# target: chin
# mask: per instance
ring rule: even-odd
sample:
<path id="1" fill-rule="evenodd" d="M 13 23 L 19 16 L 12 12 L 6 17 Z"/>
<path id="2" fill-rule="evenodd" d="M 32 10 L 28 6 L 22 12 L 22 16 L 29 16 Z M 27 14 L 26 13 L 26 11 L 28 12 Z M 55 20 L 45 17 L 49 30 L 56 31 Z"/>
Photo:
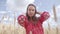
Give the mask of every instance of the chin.
<path id="1" fill-rule="evenodd" d="M 29 16 L 32 17 L 34 16 Z"/>

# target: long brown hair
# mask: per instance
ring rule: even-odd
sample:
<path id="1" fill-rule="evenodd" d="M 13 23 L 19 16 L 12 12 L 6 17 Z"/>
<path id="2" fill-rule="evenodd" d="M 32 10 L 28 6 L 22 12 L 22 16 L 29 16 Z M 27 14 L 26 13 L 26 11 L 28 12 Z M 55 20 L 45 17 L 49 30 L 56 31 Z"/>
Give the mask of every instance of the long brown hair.
<path id="1" fill-rule="evenodd" d="M 29 4 L 27 8 L 26 16 L 27 16 L 29 22 L 30 20 L 30 18 L 28 14 L 28 10 L 29 6 L 33 6 L 35 9 L 35 13 L 33 17 L 32 18 L 33 21 L 36 22 L 38 21 L 36 20 L 38 20 L 36 16 L 35 16 L 37 11 L 36 8 L 37 7 L 33 4 Z"/>

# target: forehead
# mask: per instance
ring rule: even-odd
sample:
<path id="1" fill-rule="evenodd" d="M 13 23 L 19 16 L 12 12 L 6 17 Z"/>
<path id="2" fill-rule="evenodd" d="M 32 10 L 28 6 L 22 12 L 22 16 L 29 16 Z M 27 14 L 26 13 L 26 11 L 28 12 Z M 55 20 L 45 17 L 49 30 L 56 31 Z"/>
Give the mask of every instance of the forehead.
<path id="1" fill-rule="evenodd" d="M 28 9 L 35 9 L 35 7 L 33 6 L 29 6 Z"/>

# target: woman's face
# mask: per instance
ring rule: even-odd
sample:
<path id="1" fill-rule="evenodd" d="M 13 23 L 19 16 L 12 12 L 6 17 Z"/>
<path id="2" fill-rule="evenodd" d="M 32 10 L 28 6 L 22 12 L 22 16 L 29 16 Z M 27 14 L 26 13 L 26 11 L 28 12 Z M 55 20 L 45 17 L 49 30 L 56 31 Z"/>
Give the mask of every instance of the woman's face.
<path id="1" fill-rule="evenodd" d="M 28 9 L 28 13 L 27 11 L 28 15 L 28 16 L 33 17 L 35 14 L 35 7 L 33 6 L 29 6 Z"/>

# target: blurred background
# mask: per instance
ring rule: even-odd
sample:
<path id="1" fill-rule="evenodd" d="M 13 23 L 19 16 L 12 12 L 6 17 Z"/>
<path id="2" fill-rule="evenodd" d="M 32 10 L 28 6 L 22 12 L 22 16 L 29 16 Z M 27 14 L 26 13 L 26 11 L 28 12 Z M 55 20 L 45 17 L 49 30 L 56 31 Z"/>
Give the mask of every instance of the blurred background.
<path id="1" fill-rule="evenodd" d="M 46 11 L 49 12 L 50 16 L 51 17 L 42 24 L 44 29 L 44 34 L 60 34 L 60 0 L 0 0 L 0 34 L 25 34 L 26 33 L 24 27 L 20 26 L 17 21 L 17 17 L 22 14 L 25 14 L 26 12 L 27 5 L 31 3 L 35 5 L 36 5 L 37 9 L 37 11 L 44 12 L 42 11 Z M 38 16 L 38 15 L 37 14 L 37 16 Z"/>

